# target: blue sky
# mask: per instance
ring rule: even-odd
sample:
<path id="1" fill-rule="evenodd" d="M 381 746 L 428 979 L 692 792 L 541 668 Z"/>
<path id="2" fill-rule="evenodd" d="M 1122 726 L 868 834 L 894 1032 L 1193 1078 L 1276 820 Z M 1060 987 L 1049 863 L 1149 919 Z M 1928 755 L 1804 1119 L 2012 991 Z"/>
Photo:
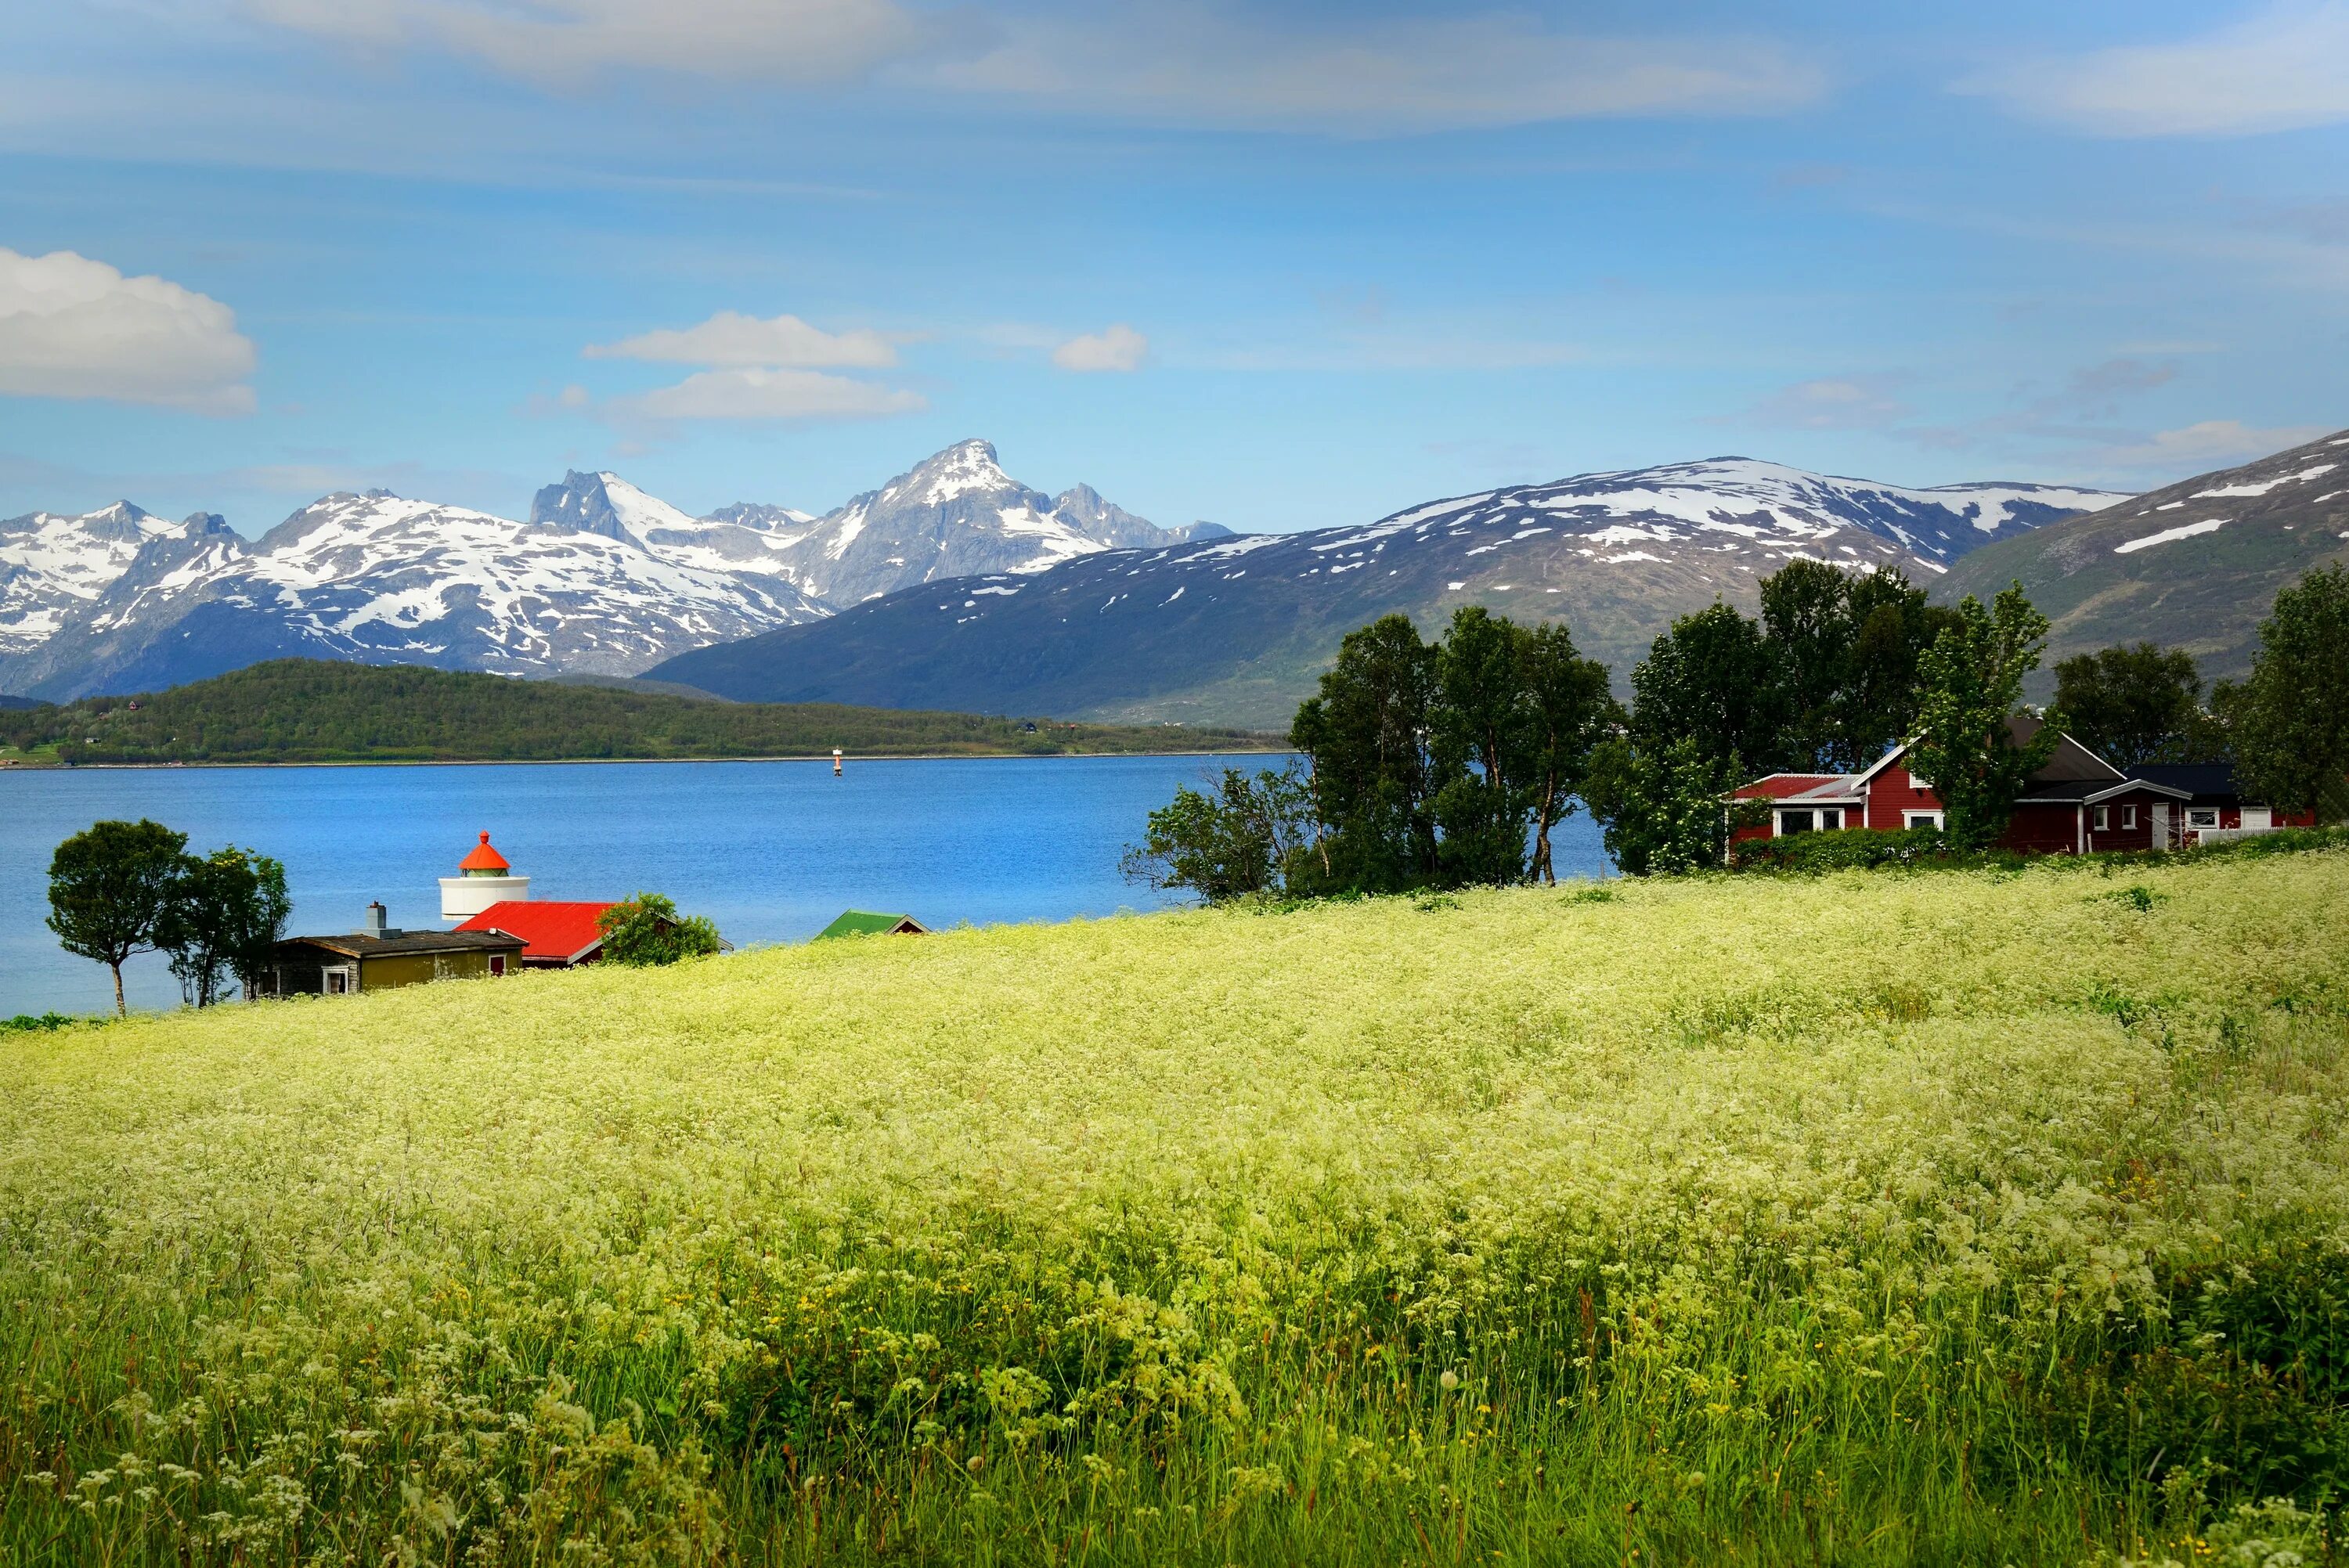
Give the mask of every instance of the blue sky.
<path id="1" fill-rule="evenodd" d="M 373 485 L 515 515 L 567 467 L 609 468 L 697 513 L 740 499 L 825 510 L 961 437 L 993 438 L 1009 471 L 1048 490 L 1082 480 L 1152 519 L 1272 530 L 1348 522 L 1496 483 L 1733 452 L 1905 483 L 2009 478 L 2149 487 L 2349 423 L 2349 4 L 1601 5 L 927 4 L 913 0 L 59 0 L 0 15 L 0 515 L 130 500 L 168 514 L 214 509 L 254 535 L 319 492 Z"/>

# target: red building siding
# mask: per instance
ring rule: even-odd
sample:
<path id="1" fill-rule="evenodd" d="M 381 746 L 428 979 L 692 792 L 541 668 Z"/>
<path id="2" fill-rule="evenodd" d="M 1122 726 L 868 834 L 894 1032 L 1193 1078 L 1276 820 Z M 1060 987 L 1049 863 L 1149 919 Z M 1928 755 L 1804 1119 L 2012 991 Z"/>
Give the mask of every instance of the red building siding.
<path id="1" fill-rule="evenodd" d="M 1900 830 L 1907 827 L 1907 813 L 1913 811 L 1940 811 L 1939 798 L 1916 785 L 1907 769 L 1896 762 L 1883 769 L 1868 781 L 1866 827 L 1878 830 Z"/>

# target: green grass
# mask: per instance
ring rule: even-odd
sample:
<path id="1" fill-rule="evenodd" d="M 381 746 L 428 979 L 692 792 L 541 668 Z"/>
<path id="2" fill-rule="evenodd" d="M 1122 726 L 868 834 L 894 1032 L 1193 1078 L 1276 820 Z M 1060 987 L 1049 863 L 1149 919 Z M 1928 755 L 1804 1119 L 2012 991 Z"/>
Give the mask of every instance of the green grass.
<path id="1" fill-rule="evenodd" d="M 1130 727 L 816 704 L 734 704 L 667 693 L 428 669 L 311 660 L 278 660 L 158 693 L 94 697 L 32 710 L 0 710 L 0 757 L 74 764 L 627 759 L 823 757 L 838 747 L 852 756 L 1003 755 L 1263 749 L 1281 743 L 1275 738 L 1236 730 L 1174 726 Z"/>
<path id="2" fill-rule="evenodd" d="M 2349 1465 L 2348 854 L 2323 851 L 2125 868 L 1740 879 L 1492 892 L 840 942 L 704 960 L 657 974 L 588 969 L 0 1038 L 0 1559 L 19 1563 L 2083 1563 L 2118 1554 L 2231 1563 L 2255 1536 L 2324 1560 L 2316 1518 Z"/>

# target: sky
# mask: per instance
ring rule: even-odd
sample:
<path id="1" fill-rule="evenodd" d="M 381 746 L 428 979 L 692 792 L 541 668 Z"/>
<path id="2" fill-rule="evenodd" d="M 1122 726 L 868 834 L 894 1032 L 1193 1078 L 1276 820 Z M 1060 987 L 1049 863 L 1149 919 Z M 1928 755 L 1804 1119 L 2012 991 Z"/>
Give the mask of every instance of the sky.
<path id="1" fill-rule="evenodd" d="M 1904 484 L 2013 479 L 2148 489 L 2349 424 L 2349 0 L 2257 4 L 1523 4 L 781 0 L 52 0 L 0 8 L 0 516 L 130 500 L 168 516 L 213 510 L 251 536 L 326 491 L 374 487 L 518 517 L 566 469 L 607 469 L 696 514 L 740 500 L 826 511 L 959 438 L 990 438 L 1013 476 L 1050 492 L 1081 481 L 1162 524 L 1206 519 L 1250 532 L 1365 521 L 1427 500 L 1514 482 L 1733 453 Z"/>

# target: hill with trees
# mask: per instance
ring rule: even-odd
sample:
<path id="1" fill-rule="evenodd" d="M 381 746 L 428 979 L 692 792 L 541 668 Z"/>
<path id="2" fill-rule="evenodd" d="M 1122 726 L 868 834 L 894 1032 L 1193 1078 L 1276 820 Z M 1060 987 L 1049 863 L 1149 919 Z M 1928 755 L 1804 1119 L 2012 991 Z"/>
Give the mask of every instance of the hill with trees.
<path id="1" fill-rule="evenodd" d="M 647 691 L 533 681 L 407 666 L 281 659 L 159 693 L 86 698 L 62 706 L 0 712 L 0 758 L 77 764 L 712 758 L 828 756 L 835 747 L 855 756 L 1002 755 L 1257 749 L 1274 744 L 1273 738 L 1232 729 L 1063 724 L 1050 719 L 875 709 L 824 704 L 754 705 Z"/>

